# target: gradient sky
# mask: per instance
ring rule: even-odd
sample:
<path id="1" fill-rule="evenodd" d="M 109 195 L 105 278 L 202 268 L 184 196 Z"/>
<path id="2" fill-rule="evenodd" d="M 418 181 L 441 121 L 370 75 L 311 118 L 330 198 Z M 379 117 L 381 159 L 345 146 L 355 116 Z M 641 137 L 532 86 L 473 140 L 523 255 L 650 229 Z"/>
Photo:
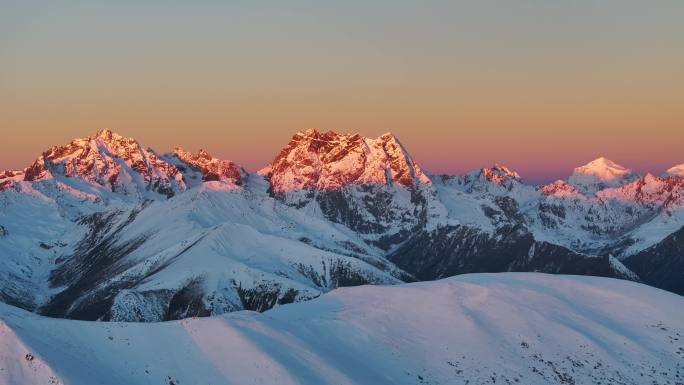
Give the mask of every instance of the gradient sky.
<path id="1" fill-rule="evenodd" d="M 0 1 L 0 169 L 25 167 L 44 149 L 108 127 L 163 152 L 178 144 L 194 151 L 202 146 L 217 156 L 234 160 L 254 171 L 270 161 L 296 130 L 312 127 L 376 136 L 387 131 L 395 132 L 419 163 L 432 172 L 460 173 L 499 161 L 517 170 L 525 179 L 536 181 L 568 176 L 573 168 L 601 155 L 639 171 L 661 172 L 684 159 L 684 0 L 525 1 L 232 1 Z"/>

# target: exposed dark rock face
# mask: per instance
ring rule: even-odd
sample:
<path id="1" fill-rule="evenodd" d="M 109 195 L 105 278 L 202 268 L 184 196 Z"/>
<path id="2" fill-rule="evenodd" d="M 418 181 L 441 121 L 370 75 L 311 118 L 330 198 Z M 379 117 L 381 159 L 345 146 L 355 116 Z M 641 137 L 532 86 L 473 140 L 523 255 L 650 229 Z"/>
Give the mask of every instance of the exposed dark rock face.
<path id="1" fill-rule="evenodd" d="M 680 294 L 684 296 L 684 226 L 681 229 L 667 237 L 657 244 L 637 254 L 630 257 L 625 260 L 625 265 L 637 274 L 647 284 Z"/>
<path id="2" fill-rule="evenodd" d="M 294 302 L 298 294 L 297 290 L 291 289 L 284 290 L 278 286 L 261 285 L 251 289 L 243 289 L 242 287 L 238 287 L 238 292 L 243 308 L 247 310 L 262 312 L 270 309 L 277 304 L 286 304 Z"/>
<path id="3" fill-rule="evenodd" d="M 387 257 L 400 267 L 420 280 L 433 280 L 464 273 L 519 271 L 533 271 L 549 273 L 594 275 L 621 278 L 629 278 L 612 267 L 607 257 L 595 257 L 582 255 L 563 247 L 544 242 L 535 241 L 531 234 L 527 233 L 516 227 L 503 228 L 494 234 L 485 233 L 478 229 L 465 226 L 441 228 L 433 232 L 424 232 L 412 238 Z"/>
<path id="4" fill-rule="evenodd" d="M 344 190 L 333 190 L 329 191 L 321 191 L 316 194 L 316 200 L 320 207 L 323 214 L 330 220 L 334 222 L 344 224 L 348 226 L 352 229 L 363 233 L 382 232 L 385 228 L 377 221 L 372 222 L 364 218 L 364 217 L 355 206 L 356 202 L 346 194 Z M 374 218 L 379 220 L 379 216 Z"/>
<path id="5" fill-rule="evenodd" d="M 369 279 L 356 271 L 349 263 L 344 263 L 339 261 L 336 263 L 332 263 L 330 269 L 330 280 L 329 287 L 333 288 L 349 286 L 355 286 L 372 283 Z"/>
<path id="6" fill-rule="evenodd" d="M 538 215 L 543 225 L 548 228 L 552 229 L 556 229 L 558 226 L 557 219 L 559 218 L 563 219 L 566 218 L 566 211 L 565 206 L 559 204 L 555 204 L 546 202 L 539 202 L 538 209 L 539 213 Z"/>
<path id="7" fill-rule="evenodd" d="M 410 202 L 400 202 L 397 198 L 392 186 L 382 185 L 360 184 L 347 186 L 341 189 L 319 190 L 309 190 L 302 199 L 288 200 L 288 193 L 279 193 L 272 196 L 294 207 L 301 208 L 313 201 L 319 207 L 321 212 L 329 221 L 341 224 L 362 235 L 369 235 L 365 243 L 387 250 L 393 245 L 403 242 L 413 233 L 419 230 L 427 221 L 428 212 L 426 195 L 430 191 L 416 187 L 407 187 L 405 191 L 410 195 Z"/>
<path id="8" fill-rule="evenodd" d="M 610 257 L 606 256 L 589 256 L 580 254 L 563 247 L 546 242 L 535 242 L 532 249 L 526 255 L 520 256 L 509 265 L 509 271 L 520 272 L 528 272 L 526 271 L 565 274 L 599 276 L 627 279 L 634 279 L 631 276 L 615 268 L 611 263 Z"/>
<path id="9" fill-rule="evenodd" d="M 138 211 L 133 211 L 122 221 L 118 220 L 125 213 L 117 212 L 106 214 L 98 213 L 82 219 L 81 223 L 89 225 L 91 230 L 88 236 L 79 243 L 73 256 L 57 261 L 60 265 L 50 274 L 50 286 L 55 287 L 67 286 L 64 290 L 56 295 L 40 309 L 40 313 L 50 316 L 89 320 L 106 319 L 114 298 L 120 290 L 128 288 L 133 282 L 120 281 L 103 289 L 96 289 L 106 280 L 126 270 L 130 266 L 122 262 L 126 256 L 139 247 L 146 239 L 142 235 L 138 240 L 125 244 L 117 244 L 117 235 L 124 227 L 135 219 Z"/>
<path id="10" fill-rule="evenodd" d="M 164 317 L 165 320 L 173 320 L 191 317 L 205 317 L 211 315 L 211 309 L 207 308 L 203 300 L 204 294 L 202 290 L 202 283 L 200 279 L 198 279 L 188 283 L 186 286 L 174 293 L 171 299 L 165 316 Z"/>
<path id="11" fill-rule="evenodd" d="M 316 200 L 321 209 L 322 213 L 330 220 L 334 222 L 344 224 L 355 231 L 362 233 L 381 233 L 387 230 L 384 224 L 393 219 L 393 214 L 391 209 L 392 199 L 391 195 L 378 186 L 358 186 L 359 189 L 367 193 L 360 202 L 353 197 L 349 191 L 345 189 L 322 191 L 315 193 Z M 366 213 L 371 215 L 364 215 Z"/>
<path id="12" fill-rule="evenodd" d="M 465 273 L 505 271 L 508 264 L 520 255 L 524 255 L 534 242 L 531 236 L 522 238 L 516 235 L 508 234 L 501 234 L 501 238 L 497 241 L 487 234 L 474 228 L 463 226 L 440 228 L 432 232 L 423 232 L 413 237 L 387 257 L 404 270 L 413 275 L 419 280 L 432 280 Z"/>
<path id="13" fill-rule="evenodd" d="M 134 220 L 143 206 L 128 213 L 116 212 L 105 214 L 99 213 L 83 218 L 81 223 L 90 227 L 90 232 L 77 246 L 74 255 L 56 260 L 59 266 L 50 273 L 50 284 L 54 287 L 66 287 L 38 310 L 42 315 L 87 320 L 110 320 L 115 299 L 121 292 L 134 288 L 150 276 L 158 272 L 195 245 L 201 238 L 190 244 L 177 255 L 164 263 L 152 265 L 145 272 L 110 281 L 114 277 L 118 276 L 133 265 L 126 257 L 145 243 L 148 238 L 143 234 L 130 242 L 119 242 L 119 234 Z M 155 303 L 163 308 L 163 319 L 180 318 L 186 316 L 201 316 L 210 314 L 201 301 L 200 279 L 189 283 L 177 291 L 166 290 L 142 293 L 147 302 Z M 139 318 L 134 315 L 126 315 L 126 321 L 143 321 L 145 317 Z"/>
<path id="14" fill-rule="evenodd" d="M 0 280 L 12 284 L 0 286 L 0 301 L 29 311 L 34 311 L 36 307 L 34 299 L 33 300 L 35 294 L 26 289 L 31 285 L 24 279 L 25 278 L 3 272 L 0 275 Z"/>
<path id="15" fill-rule="evenodd" d="M 319 287 L 327 290 L 339 287 L 354 286 L 377 283 L 373 279 L 362 274 L 349 263 L 335 260 L 329 260 L 323 262 L 325 272 L 322 276 L 314 270 L 311 266 L 304 265 L 300 265 L 298 269 L 301 273 L 313 282 Z M 276 305 L 286 304 L 311 298 L 302 298 L 300 293 L 296 290 L 291 288 L 286 289 L 276 282 L 275 284 L 263 284 L 247 289 L 238 284 L 236 287 L 243 309 L 262 312 L 270 309 Z"/>

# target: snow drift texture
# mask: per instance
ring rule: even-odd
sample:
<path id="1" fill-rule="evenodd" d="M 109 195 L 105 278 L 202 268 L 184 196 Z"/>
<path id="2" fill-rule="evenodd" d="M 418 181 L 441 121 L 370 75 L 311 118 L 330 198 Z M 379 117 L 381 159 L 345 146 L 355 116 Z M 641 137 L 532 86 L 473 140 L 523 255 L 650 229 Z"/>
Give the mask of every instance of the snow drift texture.
<path id="1" fill-rule="evenodd" d="M 368 286 L 339 289 L 309 302 L 285 306 L 263 313 L 243 311 L 222 316 L 151 324 L 89 322 L 46 318 L 6 305 L 0 305 L 0 383 L 5 385 L 60 384 L 82 385 L 159 384 L 496 384 L 681 384 L 684 373 L 684 297 L 640 284 L 607 278 L 547 275 L 530 273 L 467 274 L 435 282 L 388 286 Z"/>

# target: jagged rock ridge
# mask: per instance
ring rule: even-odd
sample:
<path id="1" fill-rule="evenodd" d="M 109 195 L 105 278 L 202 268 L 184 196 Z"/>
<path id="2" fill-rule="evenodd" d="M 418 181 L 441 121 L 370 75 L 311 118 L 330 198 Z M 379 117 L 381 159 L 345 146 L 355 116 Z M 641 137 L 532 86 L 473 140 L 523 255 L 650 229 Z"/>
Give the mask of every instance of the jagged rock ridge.
<path id="1" fill-rule="evenodd" d="M 404 186 L 412 186 L 418 183 L 430 183 L 429 179 L 412 159 L 396 137 L 389 132 L 375 139 L 365 138 L 358 134 L 340 134 L 333 132 L 320 132 L 314 129 L 295 133 L 291 140 L 270 165 L 259 172 L 268 177 L 273 191 L 278 193 L 315 188 L 320 190 L 340 188 L 350 184 L 396 184 Z"/>

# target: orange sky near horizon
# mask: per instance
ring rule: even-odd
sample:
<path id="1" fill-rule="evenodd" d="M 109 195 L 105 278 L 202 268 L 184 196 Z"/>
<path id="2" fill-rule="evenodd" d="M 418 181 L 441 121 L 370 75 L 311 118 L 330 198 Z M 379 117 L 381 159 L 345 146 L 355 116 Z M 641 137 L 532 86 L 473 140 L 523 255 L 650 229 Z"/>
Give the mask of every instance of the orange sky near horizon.
<path id="1" fill-rule="evenodd" d="M 498 162 L 517 170 L 524 179 L 535 181 L 565 177 L 577 166 L 602 155 L 633 169 L 658 174 L 684 160 L 684 1 L 608 1 L 544 2 L 529 0 L 512 2 L 480 1 L 377 2 L 372 5 L 353 1 L 340 4 L 307 1 L 254 3 L 201 1 L 190 5 L 180 2 L 44 2 L 9 2 L 0 14 L 0 169 L 23 168 L 48 147 L 91 134 L 105 126 L 164 153 L 178 144 L 194 151 L 201 147 L 220 157 L 234 160 L 254 171 L 267 164 L 296 131 L 309 127 L 375 136 L 387 131 L 395 133 L 420 165 L 434 173 L 459 173 Z"/>

